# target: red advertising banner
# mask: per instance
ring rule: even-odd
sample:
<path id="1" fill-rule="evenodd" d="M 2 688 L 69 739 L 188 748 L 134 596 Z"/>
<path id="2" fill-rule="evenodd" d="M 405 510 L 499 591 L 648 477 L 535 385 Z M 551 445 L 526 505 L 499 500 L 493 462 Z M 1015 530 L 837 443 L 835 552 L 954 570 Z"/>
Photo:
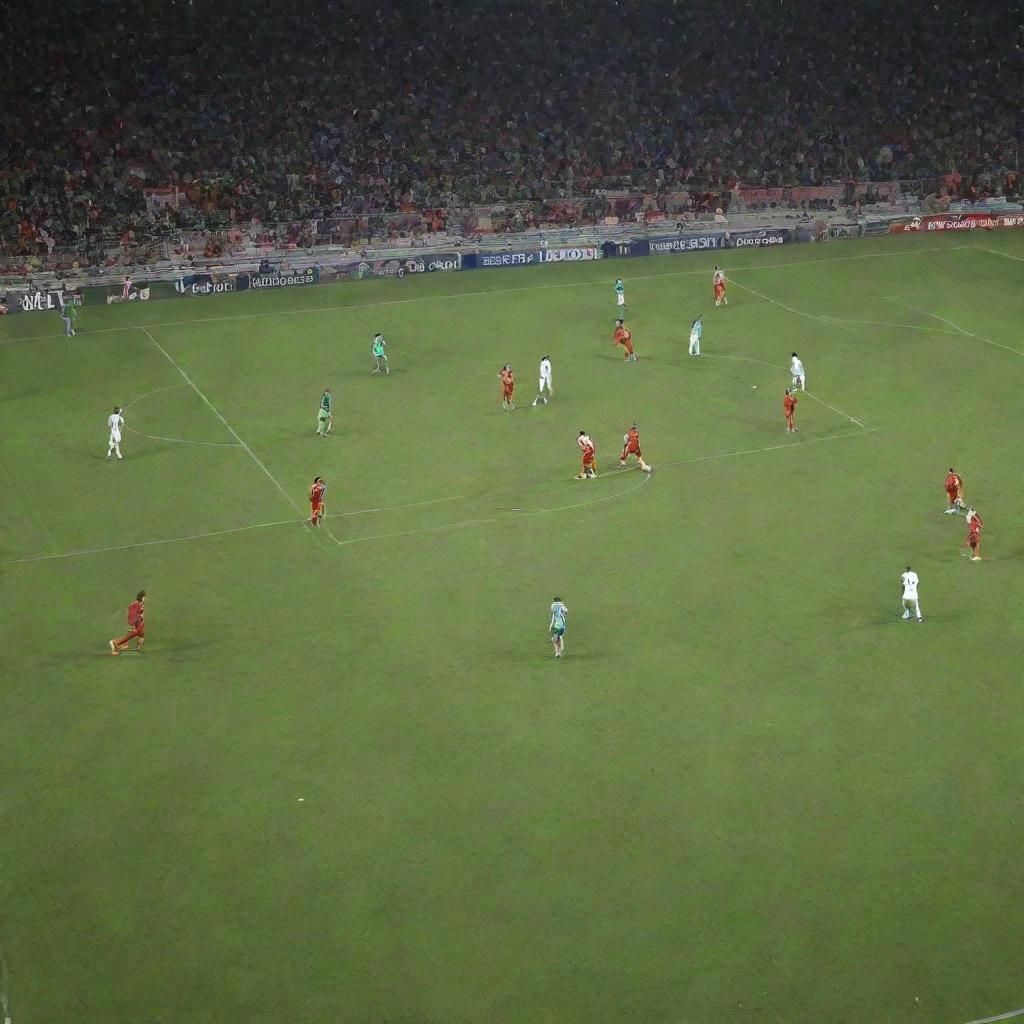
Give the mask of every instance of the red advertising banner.
<path id="1" fill-rule="evenodd" d="M 749 203 L 758 202 L 779 202 L 783 199 L 785 190 L 782 188 L 762 188 L 741 186 L 737 189 L 739 198 L 745 202 Z"/>
<path id="2" fill-rule="evenodd" d="M 845 193 L 845 186 L 817 186 L 815 187 L 794 187 L 789 190 L 791 200 L 796 201 L 826 200 L 833 199 L 837 201 L 841 200 Z"/>
<path id="3" fill-rule="evenodd" d="M 978 229 L 992 230 L 1008 228 L 1024 228 L 1024 212 L 1003 214 L 975 212 L 971 213 L 951 213 L 927 215 L 906 218 L 891 222 L 889 226 L 889 233 L 927 232 L 938 231 L 968 231 Z"/>

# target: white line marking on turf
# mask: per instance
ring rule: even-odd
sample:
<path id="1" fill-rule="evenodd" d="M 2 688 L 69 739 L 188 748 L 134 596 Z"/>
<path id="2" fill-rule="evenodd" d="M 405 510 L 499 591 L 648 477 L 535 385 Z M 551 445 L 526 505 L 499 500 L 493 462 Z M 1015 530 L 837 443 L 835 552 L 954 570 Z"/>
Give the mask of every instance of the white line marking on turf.
<path id="1" fill-rule="evenodd" d="M 394 511 L 464 500 L 469 495 L 459 495 L 399 505 L 364 509 L 342 512 L 338 512 L 325 515 L 325 519 L 357 516 L 367 514 Z"/>
<path id="2" fill-rule="evenodd" d="M 210 442 L 153 435 L 149 434 L 126 425 L 126 430 L 146 438 L 170 442 L 198 445 L 220 447 L 236 448 L 243 447 L 239 444 L 234 442 Z"/>
<path id="3" fill-rule="evenodd" d="M 432 532 L 438 532 L 473 525 L 482 525 L 499 521 L 500 517 L 490 517 L 465 520 L 447 524 L 413 530 L 350 539 L 342 541 L 331 535 L 331 539 L 340 547 L 367 542 L 397 538 Z"/>
<path id="4" fill-rule="evenodd" d="M 702 357 L 731 359 L 733 360 L 750 362 L 776 369 L 786 372 L 789 368 L 750 357 L 718 353 L 706 353 Z M 825 402 L 811 393 L 804 391 L 803 395 L 829 409 L 860 427 L 867 430 L 866 425 L 849 414 Z"/>
<path id="5" fill-rule="evenodd" d="M 972 245 L 972 247 L 981 251 L 1016 261 L 1024 262 L 1024 258 L 1016 255 L 978 245 Z M 1024 1011 L 1016 1011 L 1019 1012 L 1024 1012 Z"/>
<path id="6" fill-rule="evenodd" d="M 202 391 L 191 379 L 183 369 L 154 337 L 147 327 L 140 327 L 142 331 L 178 372 L 186 382 L 223 424 L 235 439 L 278 490 L 294 510 L 301 516 L 303 511 L 267 468 Z"/>
<path id="7" fill-rule="evenodd" d="M 1024 1015 L 1024 1007 L 1013 1011 L 968 1022 L 968 1024 L 989 1024 L 1019 1016 Z"/>
<path id="8" fill-rule="evenodd" d="M 279 316 L 336 312 L 347 310 L 430 301 L 447 301 L 463 298 L 482 297 L 524 291 L 587 287 L 606 287 L 602 281 L 576 281 L 492 289 L 469 292 L 438 294 L 382 301 L 299 309 L 267 311 L 218 317 L 196 318 L 189 320 L 151 323 L 143 326 L 102 328 L 82 333 L 88 335 L 120 331 L 167 327 L 182 327 L 196 324 Z M 753 264 L 740 268 L 739 272 L 773 269 L 784 269 L 865 259 L 907 257 L 957 251 L 976 247 L 966 244 L 882 253 L 870 253 L 769 264 Z M 706 269 L 698 270 L 676 271 L 632 276 L 633 281 L 706 275 Z M 60 339 L 66 335 L 50 335 L 3 339 L 0 344 L 8 344 L 21 341 Z"/>
<path id="9" fill-rule="evenodd" d="M 954 333 L 977 340 L 988 345 L 1002 349 L 1024 357 L 1024 351 L 1019 350 L 1012 347 L 975 334 L 964 329 L 952 321 L 933 313 L 916 308 L 900 301 L 894 300 L 899 305 L 907 309 L 943 322 L 954 328 L 954 332 L 945 333 Z"/>
<path id="10" fill-rule="evenodd" d="M 876 428 L 863 428 L 858 430 L 795 441 L 751 449 L 720 453 L 663 463 L 664 466 L 672 466 L 693 464 L 708 461 L 791 448 L 845 438 L 858 437 L 876 432 Z"/>
<path id="11" fill-rule="evenodd" d="M 591 500 L 557 507 L 533 510 L 527 509 L 517 510 L 523 515 L 533 515 L 551 513 L 575 509 L 597 504 L 623 497 L 640 487 L 650 478 L 651 474 L 636 469 L 631 472 L 641 472 L 641 478 L 636 484 L 618 492 Z M 605 475 L 604 479 L 614 478 L 615 472 L 610 472 Z"/>
<path id="12" fill-rule="evenodd" d="M 151 396 L 171 390 L 175 390 L 188 387 L 186 383 L 182 383 L 159 388 L 146 393 L 134 399 L 125 406 L 124 411 L 136 404 Z"/>

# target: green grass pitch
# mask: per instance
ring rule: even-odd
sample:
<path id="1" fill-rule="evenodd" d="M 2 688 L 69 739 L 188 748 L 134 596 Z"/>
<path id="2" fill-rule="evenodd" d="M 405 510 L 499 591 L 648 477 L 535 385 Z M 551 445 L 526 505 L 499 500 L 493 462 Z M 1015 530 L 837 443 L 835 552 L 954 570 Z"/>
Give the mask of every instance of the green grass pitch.
<path id="1" fill-rule="evenodd" d="M 712 255 L 487 272 L 83 309 L 77 339 L 63 339 L 57 314 L 10 317 L 0 324 L 0 632 L 0 923 L 14 1024 L 337 1022 L 344 1024 L 956 1024 L 1023 1006 L 1020 901 L 1024 707 L 1020 405 L 1024 368 L 1024 237 L 979 232 L 728 253 L 729 308 L 710 302 Z M 982 563 L 963 557 L 964 519 L 944 516 L 943 474 L 953 464 L 986 521 Z M 113 659 L 106 649 L 137 589 L 149 591 L 146 651 Z M 623 275 L 639 363 L 625 364 L 612 343 L 615 276 Z M 809 373 L 795 437 L 785 434 L 781 402 L 794 349 Z M 900 622 L 899 575 L 908 562 L 920 573 L 923 625 Z M 623 431 L 636 419 L 653 476 L 615 468 Z M 547 638 L 548 606 L 556 593 L 570 606 L 565 658 L 555 661 Z M 105 463 L 106 417 L 115 403 L 128 407 L 123 463 Z M 324 529 L 305 526 L 307 486 L 318 473 L 329 483 Z M 597 441 L 600 478 L 577 483 L 579 429 Z M 501 412 L 497 373 L 507 360 L 517 372 L 519 411 Z M 541 355 L 554 361 L 554 402 L 531 408 Z M 379 329 L 388 337 L 391 377 L 371 377 L 370 338 Z M 313 436 L 322 388 L 335 393 L 334 436 Z M 686 356 L 688 324 L 704 312 L 703 358 Z"/>

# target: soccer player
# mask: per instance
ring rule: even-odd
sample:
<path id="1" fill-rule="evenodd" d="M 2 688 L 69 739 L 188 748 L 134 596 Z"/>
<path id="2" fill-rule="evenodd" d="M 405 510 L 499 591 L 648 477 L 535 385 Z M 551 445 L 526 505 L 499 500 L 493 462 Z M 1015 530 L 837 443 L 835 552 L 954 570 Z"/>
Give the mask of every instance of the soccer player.
<path id="1" fill-rule="evenodd" d="M 798 389 L 802 391 L 806 391 L 806 377 L 804 367 L 796 352 L 793 352 L 791 362 L 792 386 L 794 390 Z"/>
<path id="2" fill-rule="evenodd" d="M 957 514 L 966 508 L 962 499 L 963 481 L 959 474 L 950 466 L 944 485 L 948 500 L 948 506 L 943 514 Z"/>
<path id="3" fill-rule="evenodd" d="M 546 404 L 552 396 L 552 367 L 549 357 L 545 354 L 540 362 L 539 369 L 538 394 L 533 403 L 534 406 Z"/>
<path id="4" fill-rule="evenodd" d="M 309 497 L 311 509 L 311 515 L 310 520 L 313 525 L 319 527 L 321 525 L 324 514 L 324 498 L 326 487 L 325 483 L 322 477 L 316 476 L 309 490 Z"/>
<path id="5" fill-rule="evenodd" d="M 125 422 L 122 413 L 122 407 L 114 407 L 113 413 L 108 418 L 109 437 L 108 446 L 107 459 L 111 458 L 112 454 L 116 454 L 118 460 L 122 460 L 122 455 L 120 449 L 121 435 Z"/>
<path id="6" fill-rule="evenodd" d="M 973 508 L 969 506 L 966 511 L 969 532 L 964 545 L 970 548 L 971 552 L 971 560 L 976 561 L 981 560 L 980 552 L 980 536 L 983 525 L 981 517 Z"/>
<path id="7" fill-rule="evenodd" d="M 715 265 L 713 277 L 713 294 L 716 306 L 728 305 L 726 294 L 727 281 L 723 270 L 717 265 Z"/>
<path id="8" fill-rule="evenodd" d="M 575 479 L 588 479 L 596 477 L 597 473 L 596 458 L 596 445 L 585 431 L 581 430 L 578 437 L 578 445 L 582 451 L 582 459 L 581 470 Z"/>
<path id="9" fill-rule="evenodd" d="M 797 405 L 797 400 L 790 389 L 786 389 L 784 394 L 783 405 L 786 422 L 786 428 L 787 432 L 798 432 L 798 428 L 795 424 L 795 409 Z"/>
<path id="10" fill-rule="evenodd" d="M 505 364 L 499 374 L 502 391 L 502 408 L 506 411 L 512 411 L 516 409 L 514 401 L 514 392 L 515 386 L 514 375 L 510 364 Z"/>
<path id="11" fill-rule="evenodd" d="M 698 316 L 692 323 L 689 339 L 689 356 L 700 356 L 700 347 L 703 325 L 702 316 Z"/>
<path id="12" fill-rule="evenodd" d="M 564 651 L 564 638 L 568 609 L 559 597 L 555 596 L 550 610 L 551 614 L 549 629 L 551 640 L 556 658 L 560 658 Z"/>
<path id="13" fill-rule="evenodd" d="M 639 434 L 635 421 L 632 426 L 623 437 L 624 445 L 620 458 L 619 468 L 625 468 L 628 455 L 635 455 L 638 460 L 639 468 L 643 471 L 650 473 L 653 467 L 646 463 L 643 458 L 640 446 Z"/>
<path id="14" fill-rule="evenodd" d="M 333 425 L 332 406 L 332 397 L 329 389 L 325 389 L 321 401 L 320 407 L 318 413 L 318 423 L 316 432 L 319 436 L 326 437 Z"/>
<path id="15" fill-rule="evenodd" d="M 918 593 L 919 577 L 908 564 L 905 572 L 901 575 L 903 619 L 908 621 L 912 616 L 912 611 L 916 616 L 917 622 L 923 622 L 920 606 Z"/>
<path id="16" fill-rule="evenodd" d="M 130 276 L 126 275 L 123 280 L 122 287 L 122 301 L 125 302 L 129 301 L 130 296 L 132 289 L 132 281 Z"/>
<path id="17" fill-rule="evenodd" d="M 631 332 L 624 327 L 624 321 L 621 319 L 617 319 L 614 335 L 614 342 L 616 346 L 622 345 L 624 348 L 624 355 L 625 361 L 637 361 L 637 357 L 633 349 Z"/>
<path id="18" fill-rule="evenodd" d="M 63 322 L 66 336 L 70 337 L 75 335 L 74 323 L 77 318 L 77 310 L 75 306 L 73 296 L 69 293 L 66 298 L 62 303 L 60 309 L 60 315 Z"/>
<path id="19" fill-rule="evenodd" d="M 385 347 L 386 343 L 382 333 L 377 332 L 373 338 L 372 347 L 372 352 L 375 362 L 375 367 L 371 372 L 374 374 L 380 374 L 383 368 L 384 375 L 389 375 L 388 357 L 385 353 Z"/>
<path id="20" fill-rule="evenodd" d="M 126 648 L 132 639 L 137 639 L 137 651 L 141 652 L 141 648 L 144 644 L 144 617 L 146 592 L 143 590 L 138 592 L 135 600 L 129 606 L 127 610 L 127 621 L 130 628 L 128 633 L 119 639 L 109 641 L 109 645 L 112 655 L 118 655 Z"/>
<path id="21" fill-rule="evenodd" d="M 623 314 L 626 312 L 626 305 L 624 293 L 624 285 L 621 279 L 616 279 L 614 287 L 616 297 L 617 307 L 621 310 Z"/>

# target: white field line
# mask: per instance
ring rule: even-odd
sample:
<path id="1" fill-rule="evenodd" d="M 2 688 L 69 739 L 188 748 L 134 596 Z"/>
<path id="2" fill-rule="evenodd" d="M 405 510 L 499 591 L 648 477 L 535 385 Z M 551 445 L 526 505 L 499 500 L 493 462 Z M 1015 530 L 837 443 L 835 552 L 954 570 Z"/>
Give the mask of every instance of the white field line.
<path id="1" fill-rule="evenodd" d="M 973 245 L 972 247 L 984 252 L 1020 262 L 1024 262 L 1024 257 L 1023 257 L 997 250 L 978 245 Z M 1015 1013 L 1024 1013 L 1024 1011 L 1015 1011 Z M 992 1018 L 996 1020 L 1001 1018 Z"/>
<path id="2" fill-rule="evenodd" d="M 305 524 L 308 517 L 262 523 L 227 529 L 113 546 L 78 550 L 56 554 L 31 556 L 0 562 L 1 566 L 56 560 L 197 540 L 279 526 Z M 874 427 L 865 429 L 752 449 L 714 454 L 660 464 L 666 467 L 691 464 L 797 447 L 809 444 L 874 433 Z M 355 538 L 343 541 L 331 536 L 337 546 L 341 546 L 447 530 L 470 525 L 481 525 L 514 518 L 508 515 L 488 518 L 467 520 L 409 531 Z M 325 518 L 338 518 L 393 511 L 460 500 L 462 497 L 449 497 L 414 503 L 328 514 Z M 518 514 L 536 515 L 564 511 L 623 497 L 643 484 L 649 478 L 647 473 L 637 484 L 613 495 L 605 496 L 592 501 L 546 509 L 527 510 Z"/>
<path id="3" fill-rule="evenodd" d="M 184 370 L 159 343 L 146 327 L 140 327 L 141 330 L 207 406 L 213 412 L 239 444 L 284 497 L 293 510 L 303 516 L 303 511 L 284 488 L 229 423 L 202 391 L 191 379 Z"/>
<path id="4" fill-rule="evenodd" d="M 995 1022 L 1006 1020 L 1018 1016 L 1024 1015 L 1024 1008 L 1022 1008 L 1001 1014 L 971 1021 L 967 1024 L 995 1024 Z"/>
<path id="5" fill-rule="evenodd" d="M 148 392 L 134 399 L 125 406 L 124 411 L 136 404 L 154 395 L 171 390 L 175 390 L 187 387 L 187 384 L 181 383 L 162 387 Z"/>
<path id="6" fill-rule="evenodd" d="M 210 442 L 153 435 L 149 434 L 126 425 L 125 429 L 140 436 L 156 440 L 178 443 L 207 446 L 219 447 L 238 448 L 243 446 L 234 442 Z"/>
<path id="7" fill-rule="evenodd" d="M 604 281 L 575 281 L 445 294 L 417 296 L 409 298 L 291 310 L 277 310 L 217 317 L 198 318 L 187 320 L 152 323 L 144 326 L 102 328 L 82 333 L 88 335 L 121 331 L 168 327 L 183 327 L 193 324 L 210 323 L 268 317 L 337 312 L 347 310 L 432 301 L 449 301 L 465 298 L 482 297 L 524 291 L 588 287 L 607 287 Z M 975 247 L 966 244 L 882 253 L 870 253 L 769 264 L 753 264 L 739 269 L 743 273 L 757 270 L 782 269 L 866 259 L 908 257 L 956 251 Z M 629 279 L 633 281 L 708 275 L 707 269 L 636 275 Z M 0 344 L 11 344 L 16 342 L 64 338 L 64 335 L 50 334 L 37 336 L 3 339 Z"/>
<path id="8" fill-rule="evenodd" d="M 766 366 L 786 372 L 786 367 L 749 357 L 726 354 L 706 353 L 703 357 L 732 359 L 739 361 L 746 361 Z M 809 392 L 805 391 L 801 393 L 806 397 L 829 409 L 863 429 L 868 429 L 863 423 L 847 413 L 825 402 Z"/>
<path id="9" fill-rule="evenodd" d="M 897 300 L 893 300 L 899 305 L 907 309 L 932 318 L 948 325 L 954 329 L 951 333 L 955 333 L 981 342 L 985 344 L 1011 352 L 1020 356 L 1024 356 L 1024 351 L 1012 347 L 983 337 L 966 330 L 950 320 L 933 313 L 919 309 Z"/>

